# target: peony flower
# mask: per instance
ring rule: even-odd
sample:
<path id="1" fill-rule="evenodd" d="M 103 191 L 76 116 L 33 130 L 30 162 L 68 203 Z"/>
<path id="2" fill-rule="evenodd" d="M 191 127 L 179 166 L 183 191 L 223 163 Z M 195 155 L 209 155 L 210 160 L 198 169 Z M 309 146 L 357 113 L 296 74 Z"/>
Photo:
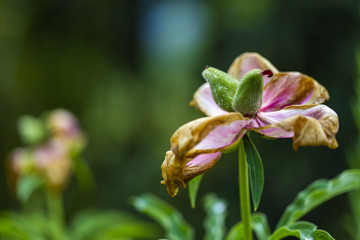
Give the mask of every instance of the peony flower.
<path id="1" fill-rule="evenodd" d="M 163 179 L 162 184 L 166 184 L 168 193 L 173 197 L 177 194 L 179 186 L 186 187 L 187 182 L 212 168 L 220 158 L 222 153 L 241 138 L 248 131 L 254 131 L 263 136 L 274 138 L 293 138 L 293 147 L 296 151 L 299 146 L 315 146 L 324 145 L 335 149 L 338 145 L 335 137 L 339 126 L 337 114 L 331 109 L 321 103 L 329 99 L 328 91 L 310 76 L 297 72 L 280 72 L 267 60 L 256 53 L 244 53 L 234 60 L 228 71 L 228 75 L 212 68 L 204 71 L 203 75 L 208 82 L 202 85 L 195 93 L 191 104 L 208 116 L 187 123 L 179 128 L 171 138 L 171 149 L 166 152 L 165 159 L 161 167 Z M 248 78 L 257 80 L 245 84 Z M 243 95 L 248 95 L 248 99 L 244 101 Z M 261 86 L 261 91 L 257 90 L 257 85 Z M 240 86 L 237 90 L 232 86 Z M 223 84 L 216 89 L 217 84 Z"/>
<path id="2" fill-rule="evenodd" d="M 72 113 L 64 109 L 56 109 L 46 114 L 44 120 L 28 116 L 21 118 L 28 123 L 37 122 L 47 127 L 47 138 L 40 143 L 24 148 L 18 148 L 11 152 L 8 159 L 9 181 L 14 189 L 20 177 L 33 175 L 41 177 L 49 191 L 58 192 L 62 191 L 66 186 L 71 176 L 73 169 L 76 165 L 72 163 L 79 156 L 86 146 L 86 140 L 85 135 L 80 127 L 76 118 Z M 22 131 L 29 132 L 28 128 L 32 128 L 34 124 L 23 124 Z"/>

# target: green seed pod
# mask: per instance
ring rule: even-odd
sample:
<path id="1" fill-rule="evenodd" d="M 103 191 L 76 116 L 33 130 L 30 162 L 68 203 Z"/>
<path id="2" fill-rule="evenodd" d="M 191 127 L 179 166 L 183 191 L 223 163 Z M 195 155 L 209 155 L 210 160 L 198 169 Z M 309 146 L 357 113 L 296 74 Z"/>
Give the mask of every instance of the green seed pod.
<path id="1" fill-rule="evenodd" d="M 238 88 L 239 81 L 237 79 L 233 78 L 224 72 L 213 67 L 209 67 L 204 70 L 202 74 L 205 80 L 209 83 L 211 90 L 213 98 L 218 106 L 224 110 L 229 112 L 233 112 L 233 106 L 232 102 L 237 88 Z"/>
<path id="2" fill-rule="evenodd" d="M 232 102 L 232 106 L 234 111 L 242 113 L 245 116 L 250 117 L 254 116 L 261 107 L 263 100 L 263 72 L 259 69 L 254 69 L 244 74 L 240 81 Z"/>

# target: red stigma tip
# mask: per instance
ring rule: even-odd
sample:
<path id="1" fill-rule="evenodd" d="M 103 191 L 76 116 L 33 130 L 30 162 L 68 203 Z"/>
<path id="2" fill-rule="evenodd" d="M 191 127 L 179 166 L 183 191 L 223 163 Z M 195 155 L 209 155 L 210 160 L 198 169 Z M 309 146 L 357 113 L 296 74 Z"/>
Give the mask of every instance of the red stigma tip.
<path id="1" fill-rule="evenodd" d="M 209 68 L 209 66 L 207 64 L 205 67 L 205 70 Z"/>
<path id="2" fill-rule="evenodd" d="M 263 76 L 266 75 L 269 77 L 272 77 L 273 76 L 273 72 L 270 70 L 264 70 L 262 73 Z"/>

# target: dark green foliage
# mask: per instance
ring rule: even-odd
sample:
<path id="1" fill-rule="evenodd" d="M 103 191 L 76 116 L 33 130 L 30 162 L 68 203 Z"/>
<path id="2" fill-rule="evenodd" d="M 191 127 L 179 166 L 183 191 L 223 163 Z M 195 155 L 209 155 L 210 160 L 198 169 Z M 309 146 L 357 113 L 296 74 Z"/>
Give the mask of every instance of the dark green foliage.
<path id="1" fill-rule="evenodd" d="M 260 201 L 263 189 L 264 183 L 264 172 L 263 167 L 262 160 L 255 146 L 252 142 L 247 134 L 243 136 L 244 144 L 244 148 L 246 156 L 246 160 L 248 164 L 249 168 L 249 172 L 250 186 L 251 190 L 254 209 L 256 211 L 260 203 Z"/>

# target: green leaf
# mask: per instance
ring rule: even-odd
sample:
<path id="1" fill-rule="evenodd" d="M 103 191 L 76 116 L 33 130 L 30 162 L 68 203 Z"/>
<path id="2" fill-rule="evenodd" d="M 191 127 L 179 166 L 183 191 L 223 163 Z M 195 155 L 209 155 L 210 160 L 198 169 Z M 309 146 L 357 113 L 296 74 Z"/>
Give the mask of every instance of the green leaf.
<path id="1" fill-rule="evenodd" d="M 317 230 L 314 232 L 314 236 L 316 240 L 334 240 L 334 238 L 327 232 L 323 230 L 319 230 L 321 229 Z"/>
<path id="2" fill-rule="evenodd" d="M 137 222 L 124 222 L 120 224 L 119 223 L 101 230 L 101 232 L 97 234 L 94 238 L 94 240 L 105 240 L 114 239 L 118 240 L 122 239 L 126 240 L 133 239 L 159 239 L 160 236 L 161 238 L 161 231 L 156 231 L 153 224 Z"/>
<path id="3" fill-rule="evenodd" d="M 279 240 L 287 237 L 292 236 L 296 237 L 301 240 L 335 240 L 328 233 L 322 230 L 317 230 L 317 226 L 309 222 L 301 221 L 300 222 L 296 222 L 291 224 L 287 226 L 284 226 L 278 229 L 270 236 L 269 240 Z"/>
<path id="4" fill-rule="evenodd" d="M 209 194 L 204 197 L 204 208 L 207 214 L 206 219 L 205 217 L 204 225 L 206 232 L 204 240 L 214 240 L 223 239 L 225 232 L 226 228 L 225 223 L 225 219 L 227 215 L 227 204 L 225 200 L 221 199 L 220 199 L 214 194 Z"/>
<path id="5" fill-rule="evenodd" d="M 262 161 L 260 156 L 255 146 L 252 142 L 247 134 L 245 134 L 243 138 L 244 140 L 244 146 L 246 157 L 247 162 L 249 167 L 250 172 L 249 170 L 250 186 L 251 190 L 254 209 L 256 211 L 258 207 L 260 202 L 264 184 L 264 174 Z"/>
<path id="6" fill-rule="evenodd" d="M 20 134 L 22 140 L 25 144 L 29 144 L 31 145 L 36 144 L 42 141 L 46 137 L 47 133 L 47 129 L 45 124 L 41 119 L 31 116 L 29 116 L 25 115 L 20 118 L 18 122 L 18 130 Z"/>
<path id="7" fill-rule="evenodd" d="M 323 179 L 315 181 L 311 184 L 304 190 L 299 193 L 295 199 L 294 202 L 289 205 L 284 212 L 276 228 L 293 223 L 302 217 L 316 207 L 330 199 L 339 195 L 353 190 L 360 189 L 360 170 L 353 169 L 344 171 L 338 176 L 330 180 Z"/>
<path id="8" fill-rule="evenodd" d="M 17 183 L 16 190 L 17 196 L 20 202 L 24 204 L 28 201 L 31 195 L 44 184 L 44 180 L 41 177 L 34 174 L 30 174 L 32 175 L 28 175 L 22 176 L 20 177 Z"/>
<path id="9" fill-rule="evenodd" d="M 39 214 L 27 214 L 7 211 L 0 214 L 0 239 L 13 239 L 30 240 L 34 239 L 43 240 L 47 239 L 48 227 L 47 222 L 44 216 Z"/>
<path id="10" fill-rule="evenodd" d="M 252 215 L 252 220 L 251 218 L 252 223 L 252 227 L 256 235 L 259 240 L 267 240 L 270 235 L 270 227 L 269 227 L 267 219 L 265 215 L 261 213 L 257 213 Z M 243 225 L 240 221 L 230 229 L 225 239 L 226 240 L 239 240 L 244 239 L 244 232 Z"/>
<path id="11" fill-rule="evenodd" d="M 163 227 L 166 232 L 166 238 L 173 240 L 190 240 L 194 239 L 194 232 L 191 226 L 187 223 L 186 223 L 181 214 L 177 209 L 152 194 L 146 193 L 132 199 L 132 205 L 139 211 L 150 217 L 159 223 Z"/>
<path id="12" fill-rule="evenodd" d="M 262 213 L 257 213 L 252 215 L 252 228 L 256 235 L 259 240 L 267 240 L 270 235 L 271 231 L 268 223 L 266 215 Z"/>
<path id="13" fill-rule="evenodd" d="M 137 219 L 131 215 L 121 212 L 94 210 L 89 210 L 85 212 L 81 212 L 74 217 L 70 225 L 69 239 L 86 240 L 96 240 L 132 238 L 149 239 L 157 239 L 161 237 L 160 228 L 153 224 Z"/>
<path id="14" fill-rule="evenodd" d="M 204 174 L 200 175 L 191 180 L 188 184 L 189 192 L 189 196 L 192 209 L 193 208 L 195 208 L 196 202 L 196 198 L 198 190 L 201 180 L 203 176 L 203 175 Z"/>
<path id="15" fill-rule="evenodd" d="M 244 227 L 242 222 L 239 222 L 230 229 L 226 236 L 225 240 L 243 240 L 244 238 Z"/>

